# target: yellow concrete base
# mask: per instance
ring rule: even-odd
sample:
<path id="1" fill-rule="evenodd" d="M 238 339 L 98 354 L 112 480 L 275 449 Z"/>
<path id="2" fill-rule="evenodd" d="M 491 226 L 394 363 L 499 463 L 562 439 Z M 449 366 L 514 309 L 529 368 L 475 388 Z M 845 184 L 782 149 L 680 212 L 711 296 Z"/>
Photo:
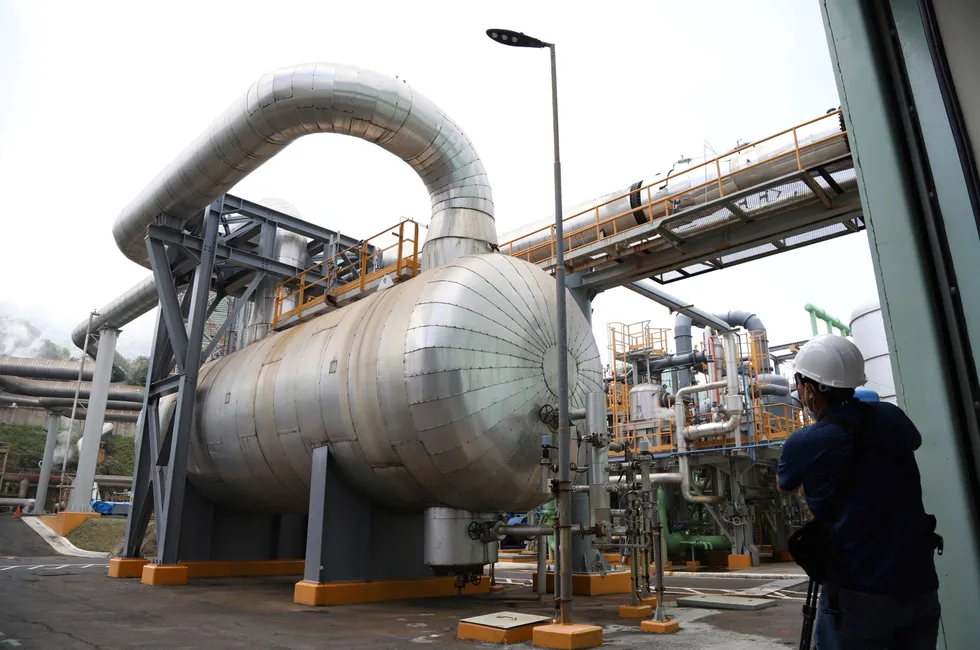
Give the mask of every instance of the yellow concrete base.
<path id="1" fill-rule="evenodd" d="M 631 593 L 630 571 L 611 571 L 602 576 L 598 574 L 573 574 L 572 580 L 573 584 L 573 596 L 593 596 L 607 594 L 616 594 Z M 546 575 L 546 590 L 550 593 L 554 593 L 554 573 L 549 571 Z M 532 590 L 536 589 L 537 581 L 537 572 L 533 572 L 532 577 Z"/>
<path id="2" fill-rule="evenodd" d="M 644 620 L 641 624 L 641 631 L 646 632 L 660 634 L 668 634 L 678 632 L 680 628 L 679 623 L 675 620 L 662 621 L 648 620 Z"/>
<path id="3" fill-rule="evenodd" d="M 297 582 L 294 589 L 294 603 L 314 606 L 324 606 L 420 598 L 456 596 L 455 576 L 439 576 L 427 578 L 365 582 L 345 582 L 319 583 L 304 581 Z M 463 591 L 463 595 L 484 594 L 490 593 L 490 582 L 485 578 L 478 587 L 468 583 Z"/>
<path id="4" fill-rule="evenodd" d="M 192 561 L 181 563 L 188 568 L 188 578 L 246 577 L 303 575 L 305 564 L 304 560 L 266 560 L 264 561 Z"/>
<path id="5" fill-rule="evenodd" d="M 457 639 L 472 640 L 486 643 L 507 644 L 525 643 L 532 640 L 534 628 L 544 623 L 531 624 L 505 629 L 498 628 L 465 622 L 460 622 L 458 626 Z"/>
<path id="6" fill-rule="evenodd" d="M 558 623 L 534 627 L 532 641 L 534 646 L 559 650 L 577 650 L 602 646 L 603 641 L 602 628 L 598 626 L 575 624 L 562 625 Z"/>
<path id="7" fill-rule="evenodd" d="M 101 517 L 100 513 L 90 512 L 60 512 L 55 515 L 45 516 L 37 518 L 43 523 L 60 536 L 64 536 L 77 528 L 88 519 Z"/>
<path id="8" fill-rule="evenodd" d="M 641 604 L 645 605 L 649 605 L 651 608 L 655 608 L 657 605 L 657 596 L 650 596 L 648 597 L 640 599 Z"/>
<path id="9" fill-rule="evenodd" d="M 168 565 L 148 564 L 143 567 L 141 579 L 142 583 L 148 585 L 186 585 L 188 577 L 188 567 L 185 565 Z"/>
<path id="10" fill-rule="evenodd" d="M 644 604 L 640 605 L 622 605 L 619 609 L 619 616 L 625 618 L 646 618 L 652 616 L 653 611 L 652 606 Z"/>
<path id="11" fill-rule="evenodd" d="M 684 565 L 690 568 L 699 568 L 702 564 L 698 561 L 686 561 Z"/>
<path id="12" fill-rule="evenodd" d="M 728 557 L 728 567 L 731 569 L 738 569 L 751 568 L 752 564 L 751 555 L 730 554 Z"/>
<path id="13" fill-rule="evenodd" d="M 490 589 L 490 593 L 500 593 L 504 591 L 505 591 L 506 587 L 503 585 L 491 585 Z"/>
<path id="14" fill-rule="evenodd" d="M 617 553 L 608 553 L 603 555 L 608 563 L 612 565 L 621 563 L 622 559 L 621 554 Z"/>
<path id="15" fill-rule="evenodd" d="M 497 562 L 504 563 L 528 563 L 536 561 L 536 557 L 532 556 L 498 556 Z"/>
<path id="16" fill-rule="evenodd" d="M 778 560 L 782 562 L 793 562 L 795 561 L 791 553 L 785 551 L 781 551 L 776 554 Z"/>
<path id="17" fill-rule="evenodd" d="M 142 574 L 143 568 L 148 562 L 145 558 L 112 558 L 109 565 L 108 578 L 140 578 Z"/>

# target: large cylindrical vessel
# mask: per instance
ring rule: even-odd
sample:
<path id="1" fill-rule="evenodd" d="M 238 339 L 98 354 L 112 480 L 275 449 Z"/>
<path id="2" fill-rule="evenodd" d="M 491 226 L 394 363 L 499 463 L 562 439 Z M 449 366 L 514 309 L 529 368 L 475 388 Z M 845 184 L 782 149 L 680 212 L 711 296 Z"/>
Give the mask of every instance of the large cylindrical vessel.
<path id="1" fill-rule="evenodd" d="M 897 398 L 881 308 L 878 300 L 874 300 L 860 306 L 852 313 L 849 326 L 851 328 L 853 341 L 860 349 L 865 362 L 865 370 L 867 381 L 864 387 L 877 393 L 881 401 L 896 403 Z"/>
<path id="2" fill-rule="evenodd" d="M 554 279 L 535 266 L 502 254 L 464 257 L 306 323 L 268 337 L 202 367 L 188 473 L 196 489 L 206 497 L 234 508 L 283 512 L 307 510 L 312 449 L 326 444 L 342 478 L 356 490 L 390 506 L 414 509 L 436 506 L 491 512 L 526 509 L 544 501 L 539 474 L 542 435 L 549 431 L 538 415 L 545 404 L 557 404 L 557 346 Z M 569 398 L 573 408 L 585 406 L 584 394 L 602 390 L 600 356 L 585 316 L 575 309 L 568 309 Z M 170 417 L 172 401 L 162 417 Z"/>

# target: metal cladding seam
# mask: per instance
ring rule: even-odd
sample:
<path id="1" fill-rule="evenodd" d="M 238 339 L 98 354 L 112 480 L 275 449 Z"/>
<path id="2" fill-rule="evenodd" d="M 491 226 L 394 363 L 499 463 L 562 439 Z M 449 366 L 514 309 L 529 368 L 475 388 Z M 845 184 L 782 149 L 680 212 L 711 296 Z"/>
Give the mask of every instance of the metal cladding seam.
<path id="1" fill-rule="evenodd" d="M 356 67 L 337 64 L 314 63 L 285 67 L 263 76 L 170 164 L 118 215 L 112 231 L 118 246 L 129 259 L 149 268 L 144 241 L 146 229 L 161 212 L 185 221 L 297 139 L 313 133 L 340 133 L 372 142 L 406 161 L 419 174 L 429 191 L 432 213 L 423 265 L 429 268 L 459 255 L 488 252 L 496 241 L 492 197 L 483 164 L 464 132 L 432 102 L 397 79 Z"/>

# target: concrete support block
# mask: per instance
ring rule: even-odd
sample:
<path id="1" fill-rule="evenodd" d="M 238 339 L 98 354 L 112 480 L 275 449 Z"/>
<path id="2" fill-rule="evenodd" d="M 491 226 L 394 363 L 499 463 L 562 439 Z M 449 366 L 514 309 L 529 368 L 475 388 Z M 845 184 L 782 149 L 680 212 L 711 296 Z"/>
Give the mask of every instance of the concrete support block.
<path id="1" fill-rule="evenodd" d="M 600 626 L 573 624 L 563 625 L 557 624 L 539 626 L 534 628 L 532 641 L 534 646 L 542 648 L 549 648 L 557 650 L 577 650 L 602 646 L 603 640 L 603 632 Z"/>
<path id="2" fill-rule="evenodd" d="M 185 565 L 170 565 L 148 564 L 143 567 L 141 580 L 142 584 L 151 585 L 166 585 L 170 586 L 177 585 L 186 585 L 188 578 L 188 567 Z"/>
<path id="3" fill-rule="evenodd" d="M 109 565 L 108 574 L 108 578 L 141 578 L 144 566 L 148 564 L 148 560 L 141 558 L 112 558 Z"/>
<path id="4" fill-rule="evenodd" d="M 661 634 L 669 634 L 678 632 L 680 628 L 679 623 L 675 620 L 660 621 L 650 620 L 646 620 L 641 623 L 641 631 L 650 633 Z"/>

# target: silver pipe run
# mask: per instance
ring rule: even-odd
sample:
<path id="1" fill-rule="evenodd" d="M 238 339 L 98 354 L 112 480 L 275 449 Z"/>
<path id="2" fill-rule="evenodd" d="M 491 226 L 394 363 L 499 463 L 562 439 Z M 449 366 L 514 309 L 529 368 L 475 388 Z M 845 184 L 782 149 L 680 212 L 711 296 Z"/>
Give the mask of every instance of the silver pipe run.
<path id="1" fill-rule="evenodd" d="M 36 408 L 43 408 L 36 397 L 32 397 L 23 395 L 6 393 L 0 393 L 0 406 L 10 406 Z"/>
<path id="2" fill-rule="evenodd" d="M 70 408 L 74 401 L 72 398 L 64 397 L 37 397 L 38 404 L 42 407 L 51 409 L 64 408 Z M 108 400 L 105 408 L 116 410 L 127 411 L 138 411 L 142 410 L 142 402 L 119 400 Z M 85 409 L 87 406 L 87 400 L 80 399 L 79 404 L 80 408 Z"/>
<path id="3" fill-rule="evenodd" d="M 667 216 L 664 201 L 671 197 L 669 210 L 671 214 L 727 196 L 797 171 L 797 159 L 793 152 L 792 136 L 788 136 L 782 144 L 765 142 L 745 147 L 726 156 L 720 167 L 723 178 L 720 184 L 701 185 L 717 180 L 719 170 L 712 165 L 705 166 L 687 161 L 684 169 L 669 174 L 663 181 L 649 176 L 614 192 L 572 206 L 564 210 L 564 232 L 573 234 L 566 238 L 567 246 L 575 248 L 594 242 L 599 238 Z M 800 163 L 804 168 L 848 154 L 848 145 L 844 137 L 834 137 L 842 132 L 838 123 L 833 128 L 821 130 L 799 138 Z M 528 223 L 501 236 L 507 253 L 516 255 L 550 241 L 553 233 L 547 227 L 554 222 L 553 217 Z M 733 215 L 718 215 L 713 218 L 697 220 L 678 229 L 678 233 L 688 236 L 717 227 L 720 221 L 735 219 Z M 547 261 L 552 255 L 551 247 L 543 246 L 521 258 L 536 263 Z M 848 191 L 857 185 L 854 174 L 839 174 L 835 181 Z M 805 185 L 801 193 L 794 193 L 780 199 L 781 204 L 809 200 Z M 760 205 L 748 205 L 749 210 L 772 207 L 768 203 Z M 598 233 L 595 223 L 611 219 Z"/>
<path id="4" fill-rule="evenodd" d="M 174 160 L 118 215 L 112 231 L 120 250 L 132 261 L 150 268 L 144 241 L 146 230 L 162 212 L 184 222 L 300 137 L 316 133 L 341 133 L 372 142 L 404 160 L 415 169 L 429 190 L 432 212 L 427 242 L 423 251 L 423 267 L 430 268 L 465 254 L 490 252 L 490 244 L 497 244 L 492 197 L 484 166 L 467 136 L 441 109 L 400 80 L 368 70 L 340 64 L 312 63 L 282 68 L 261 77 Z"/>
<path id="5" fill-rule="evenodd" d="M 88 399 L 91 386 L 90 382 L 60 381 L 51 381 L 23 379 L 6 376 L 0 376 L 0 389 L 10 393 L 35 397 L 74 398 L 76 388 L 80 388 L 79 399 Z M 144 390 L 142 387 L 117 384 L 112 384 L 109 389 L 109 399 L 142 403 Z"/>
<path id="6" fill-rule="evenodd" d="M 103 420 L 105 422 L 137 422 L 140 414 L 141 413 L 127 410 L 106 410 Z M 48 408 L 50 412 L 63 416 L 70 419 L 71 417 L 71 408 Z M 74 420 L 86 420 L 87 413 L 84 411 L 79 411 L 75 413 Z"/>
<path id="7" fill-rule="evenodd" d="M 12 376 L 37 379 L 64 380 L 78 379 L 81 362 L 77 361 L 63 361 L 46 359 L 0 356 L 0 376 Z M 82 380 L 91 381 L 93 371 L 90 366 L 83 374 Z"/>
<path id="8" fill-rule="evenodd" d="M 97 332 L 106 327 L 119 329 L 151 310 L 158 304 L 158 296 L 153 277 L 149 276 L 100 309 L 91 319 L 91 332 Z M 93 359 L 97 358 L 98 342 L 97 337 L 90 337 L 86 346 L 86 333 L 89 329 L 89 319 L 85 318 L 72 332 L 71 337 L 75 346 L 84 351 Z M 114 357 L 112 381 L 119 381 L 129 374 L 129 364 L 117 351 Z"/>
<path id="9" fill-rule="evenodd" d="M 144 240 L 146 229 L 162 212 L 184 222 L 298 138 L 313 133 L 343 133 L 372 142 L 403 159 L 416 170 L 429 191 L 432 213 L 422 257 L 423 268 L 431 268 L 463 255 L 488 252 L 497 243 L 492 195 L 483 164 L 468 137 L 440 108 L 400 80 L 352 66 L 314 63 L 283 68 L 266 74 L 160 173 L 117 217 L 112 232 L 121 251 L 132 260 L 149 268 Z M 91 327 L 96 332 L 104 326 L 120 328 L 157 305 L 157 293 L 151 276 L 102 308 Z M 81 323 L 73 332 L 73 343 L 82 348 L 87 322 Z M 98 343 L 90 343 L 88 352 L 94 359 Z M 125 368 L 119 354 L 113 367 Z"/>

